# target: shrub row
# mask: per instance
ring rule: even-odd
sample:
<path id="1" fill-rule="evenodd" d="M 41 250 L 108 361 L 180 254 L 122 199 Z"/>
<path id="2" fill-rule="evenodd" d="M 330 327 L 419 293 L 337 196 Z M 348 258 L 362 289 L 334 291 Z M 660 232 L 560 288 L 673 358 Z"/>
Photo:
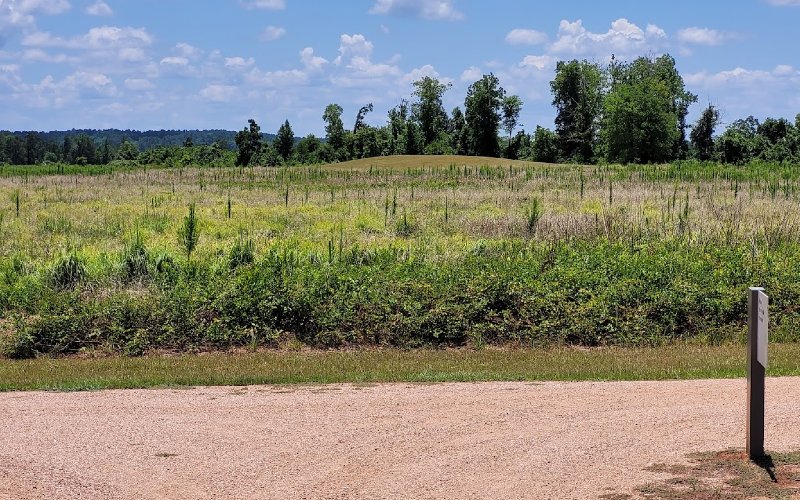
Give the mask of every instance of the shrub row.
<path id="1" fill-rule="evenodd" d="M 11 258 L 0 262 L 0 347 L 4 356 L 17 358 L 98 349 L 135 355 L 154 349 L 228 348 L 237 346 L 274 345 L 291 337 L 315 347 L 368 346 L 420 347 L 501 344 L 653 345 L 680 339 L 709 343 L 743 339 L 745 328 L 747 286 L 764 285 L 772 297 L 772 340 L 798 340 L 800 288 L 799 249 L 789 246 L 754 256 L 751 246 L 705 248 L 667 241 L 639 246 L 611 243 L 533 244 L 510 251 L 508 246 L 485 244 L 458 260 L 431 263 L 404 252 L 386 250 L 333 262 L 314 256 L 271 253 L 256 259 L 244 242 L 225 262 L 187 262 L 162 255 L 152 259 L 137 242 L 122 265 L 87 263 L 73 257 L 62 259 L 49 269 L 35 270 Z M 110 279 L 119 272 L 127 279 Z"/>

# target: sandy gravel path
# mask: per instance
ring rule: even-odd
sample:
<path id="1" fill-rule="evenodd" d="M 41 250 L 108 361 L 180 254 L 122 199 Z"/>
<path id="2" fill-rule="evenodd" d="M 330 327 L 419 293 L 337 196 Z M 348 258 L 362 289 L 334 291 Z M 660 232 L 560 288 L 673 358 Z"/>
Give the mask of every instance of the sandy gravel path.
<path id="1" fill-rule="evenodd" d="M 744 446 L 745 383 L 742 379 L 669 382 L 571 383 L 497 383 L 413 385 L 211 388 L 55 393 L 0 393 L 0 498 L 336 498 L 592 498 L 610 491 L 624 491 L 658 477 L 641 469 L 655 462 L 680 462 L 687 453 Z M 767 448 L 774 451 L 800 450 L 800 378 L 768 379 Z"/>

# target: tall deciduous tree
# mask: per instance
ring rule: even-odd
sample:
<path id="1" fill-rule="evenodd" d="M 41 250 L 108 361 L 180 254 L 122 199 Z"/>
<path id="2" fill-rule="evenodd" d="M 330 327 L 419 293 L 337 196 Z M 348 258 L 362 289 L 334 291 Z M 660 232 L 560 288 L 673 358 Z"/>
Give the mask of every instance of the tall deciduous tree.
<path id="1" fill-rule="evenodd" d="M 560 155 L 563 159 L 590 162 L 593 158 L 598 126 L 598 119 L 602 109 L 605 80 L 603 71 L 598 64 L 585 61 L 572 60 L 568 62 L 560 61 L 556 67 L 556 76 L 550 84 L 556 113 L 555 123 Z"/>
<path id="2" fill-rule="evenodd" d="M 338 159 L 343 159 L 343 153 L 345 145 L 345 132 L 343 122 L 341 118 L 344 109 L 339 104 L 331 104 L 326 107 L 322 117 L 325 122 L 326 139 L 327 143 L 333 151 L 333 156 Z"/>
<path id="3" fill-rule="evenodd" d="M 604 118 L 602 132 L 608 161 L 625 163 L 655 163 L 668 161 L 680 157 L 685 147 L 685 117 L 690 103 L 696 101 L 696 96 L 685 90 L 683 79 L 675 68 L 674 61 L 668 54 L 654 59 L 641 57 L 628 64 L 611 64 L 611 88 L 604 101 Z"/>
<path id="4" fill-rule="evenodd" d="M 361 128 L 367 126 L 364 122 L 365 117 L 368 113 L 373 111 L 373 104 L 369 103 L 359 109 L 354 126 L 353 131 L 354 134 L 358 132 Z"/>
<path id="5" fill-rule="evenodd" d="M 467 154 L 468 133 L 464 115 L 459 107 L 456 107 L 452 110 L 449 130 L 451 141 L 451 146 L 454 153 L 459 155 L 463 155 Z"/>
<path id="6" fill-rule="evenodd" d="M 279 129 L 275 141 L 275 147 L 277 151 L 283 159 L 284 161 L 288 160 L 291 155 L 294 148 L 294 133 L 287 119 Z"/>
<path id="7" fill-rule="evenodd" d="M 506 91 L 500 86 L 499 79 L 494 75 L 490 73 L 474 83 L 469 87 L 465 101 L 465 121 L 469 131 L 469 154 L 483 156 L 499 156 L 498 132 L 501 120 L 501 107 Z"/>
<path id="8" fill-rule="evenodd" d="M 511 147 L 513 130 L 517 127 L 523 103 L 519 96 L 515 95 L 504 97 L 502 104 L 502 124 L 504 129 L 508 135 L 508 146 Z"/>
<path id="9" fill-rule="evenodd" d="M 716 127 L 719 121 L 719 112 L 713 105 L 709 105 L 702 113 L 700 117 L 695 124 L 690 134 L 690 140 L 698 159 L 705 161 L 712 159 L 714 152 L 714 142 L 713 135 Z"/>
<path id="10" fill-rule="evenodd" d="M 238 152 L 236 162 L 236 166 L 247 166 L 258 156 L 263 146 L 260 128 L 254 119 L 248 119 L 248 126 L 237 133 L 235 137 L 235 142 L 238 148 Z"/>
<path id="11" fill-rule="evenodd" d="M 443 95 L 452 87 L 452 83 L 443 83 L 436 79 L 429 76 L 425 76 L 419 80 L 413 82 L 414 90 L 412 95 L 418 99 L 412 104 L 413 116 L 419 124 L 424 148 L 436 141 L 442 131 L 446 131 L 448 118 L 442 102 Z"/>

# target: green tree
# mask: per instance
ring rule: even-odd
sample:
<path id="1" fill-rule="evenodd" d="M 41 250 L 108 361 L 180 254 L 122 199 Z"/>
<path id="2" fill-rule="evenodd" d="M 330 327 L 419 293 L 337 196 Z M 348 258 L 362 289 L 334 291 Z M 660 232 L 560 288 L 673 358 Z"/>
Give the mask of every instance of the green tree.
<path id="1" fill-rule="evenodd" d="M 322 150 L 322 142 L 312 134 L 310 134 L 298 142 L 295 152 L 298 161 L 303 164 L 315 164 L 325 161 L 321 156 Z"/>
<path id="2" fill-rule="evenodd" d="M 337 159 L 342 159 L 345 143 L 345 135 L 344 126 L 341 118 L 343 111 L 342 107 L 337 104 L 330 104 L 324 109 L 323 118 L 326 124 L 325 128 L 327 144 L 332 148 L 334 155 Z"/>
<path id="3" fill-rule="evenodd" d="M 76 162 L 92 164 L 96 163 L 96 146 L 93 138 L 87 134 L 83 133 L 78 135 L 75 141 L 75 150 Z M 84 160 L 77 160 L 82 159 Z"/>
<path id="4" fill-rule="evenodd" d="M 402 98 L 400 104 L 388 111 L 388 128 L 390 143 L 389 154 L 404 154 L 406 150 L 405 144 L 406 128 L 406 122 L 408 118 L 408 102 Z"/>
<path id="5" fill-rule="evenodd" d="M 65 135 L 62 146 L 62 151 L 61 160 L 66 163 L 74 163 L 73 144 L 70 135 Z"/>
<path id="6" fill-rule="evenodd" d="M 187 255 L 187 259 L 190 260 L 192 252 L 195 250 L 199 240 L 199 228 L 198 221 L 195 210 L 195 204 L 191 203 L 189 206 L 189 210 L 188 214 L 184 219 L 179 235 L 181 243 Z"/>
<path id="7" fill-rule="evenodd" d="M 734 163 L 739 164 L 744 163 L 752 159 L 763 149 L 760 144 L 761 139 L 758 135 L 759 121 L 752 116 L 747 117 L 749 118 L 736 120 L 728 126 L 721 136 L 717 140 L 717 148 L 720 153 L 722 161 L 729 163 Z"/>
<path id="8" fill-rule="evenodd" d="M 473 155 L 498 157 L 499 153 L 498 131 L 500 126 L 501 118 L 500 111 L 506 91 L 500 86 L 498 77 L 490 73 L 474 83 L 468 89 L 465 101 L 465 120 L 469 134 L 469 154 Z"/>
<path id="9" fill-rule="evenodd" d="M 451 147 L 455 154 L 462 155 L 467 154 L 467 129 L 464 115 L 459 107 L 455 107 L 452 111 L 451 116 L 449 131 L 451 142 Z"/>
<path id="10" fill-rule="evenodd" d="M 604 73 L 598 64 L 585 61 L 572 60 L 568 62 L 561 61 L 557 63 L 555 77 L 550 84 L 553 100 L 556 111 L 555 126 L 560 154 L 563 159 L 584 162 L 591 162 L 595 154 L 594 148 L 603 101 L 605 80 Z"/>
<path id="11" fill-rule="evenodd" d="M 373 104 L 369 102 L 369 104 L 360 108 L 358 113 L 356 119 L 353 130 L 354 135 L 358 130 L 367 125 L 363 122 L 365 118 L 368 113 L 373 111 Z"/>
<path id="12" fill-rule="evenodd" d="M 696 96 L 685 90 L 683 81 L 674 66 L 674 60 L 668 54 L 654 59 L 641 57 L 628 64 L 612 64 L 610 69 L 611 77 L 611 88 L 604 101 L 604 115 L 601 132 L 608 161 L 630 163 L 656 163 L 669 161 L 681 157 L 681 151 L 686 149 L 685 132 L 685 118 L 689 103 L 696 101 Z"/>
<path id="13" fill-rule="evenodd" d="M 541 126 L 537 126 L 534 134 L 532 148 L 532 157 L 533 161 L 552 163 L 556 162 L 558 158 L 558 139 L 557 134 L 550 130 Z"/>
<path id="14" fill-rule="evenodd" d="M 139 156 L 140 153 L 138 147 L 132 142 L 125 138 L 120 145 L 117 154 L 117 158 L 124 160 L 136 160 Z"/>
<path id="15" fill-rule="evenodd" d="M 692 146 L 698 159 L 705 161 L 712 159 L 714 155 L 714 142 L 713 135 L 716 127 L 719 121 L 719 112 L 713 105 L 709 105 L 702 113 L 692 129 L 690 136 Z"/>
<path id="16" fill-rule="evenodd" d="M 237 133 L 235 137 L 235 142 L 238 148 L 238 152 L 235 164 L 237 166 L 246 166 L 250 164 L 252 160 L 256 159 L 261 151 L 263 146 L 262 137 L 259 125 L 252 119 L 248 119 L 248 126 Z"/>
<path id="17" fill-rule="evenodd" d="M 452 87 L 452 83 L 443 83 L 436 79 L 429 76 L 426 76 L 412 83 L 414 90 L 411 94 L 418 99 L 412 105 L 412 113 L 420 128 L 423 148 L 438 140 L 440 133 L 446 130 L 448 120 L 447 115 L 442 103 L 443 95 Z"/>
<path id="18" fill-rule="evenodd" d="M 504 129 L 508 135 L 508 144 L 506 156 L 510 158 L 508 152 L 512 150 L 512 137 L 513 131 L 517 126 L 519 121 L 519 117 L 523 104 L 522 100 L 516 95 L 512 95 L 504 98 L 502 104 L 502 124 Z"/>
<path id="19" fill-rule="evenodd" d="M 294 133 L 287 119 L 279 129 L 275 141 L 275 147 L 279 154 L 280 154 L 284 161 L 287 161 L 292 154 L 294 147 Z"/>
<path id="20" fill-rule="evenodd" d="M 110 142 L 108 138 L 105 138 L 101 147 L 100 154 L 100 164 L 107 164 L 111 161 L 112 157 Z"/>
<path id="21" fill-rule="evenodd" d="M 405 149 L 404 153 L 407 155 L 418 155 L 422 153 L 422 149 L 421 142 L 422 142 L 421 133 L 416 122 L 410 120 L 405 123 Z"/>

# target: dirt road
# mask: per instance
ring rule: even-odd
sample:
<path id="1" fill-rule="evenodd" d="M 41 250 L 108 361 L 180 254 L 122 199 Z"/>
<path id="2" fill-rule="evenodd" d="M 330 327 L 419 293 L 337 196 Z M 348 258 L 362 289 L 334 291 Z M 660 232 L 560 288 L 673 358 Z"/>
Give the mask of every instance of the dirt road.
<path id="1" fill-rule="evenodd" d="M 329 386 L 209 388 L 58 393 L 0 393 L 0 498 L 287 498 L 291 499 L 458 498 L 595 498 L 603 493 L 629 491 L 635 486 L 662 476 L 642 471 L 653 462 L 680 462 L 688 453 L 744 446 L 745 383 L 742 379 L 668 382 L 574 383 L 474 383 L 425 385 Z M 767 380 L 767 449 L 774 451 L 800 450 L 800 378 L 776 378 Z"/>

